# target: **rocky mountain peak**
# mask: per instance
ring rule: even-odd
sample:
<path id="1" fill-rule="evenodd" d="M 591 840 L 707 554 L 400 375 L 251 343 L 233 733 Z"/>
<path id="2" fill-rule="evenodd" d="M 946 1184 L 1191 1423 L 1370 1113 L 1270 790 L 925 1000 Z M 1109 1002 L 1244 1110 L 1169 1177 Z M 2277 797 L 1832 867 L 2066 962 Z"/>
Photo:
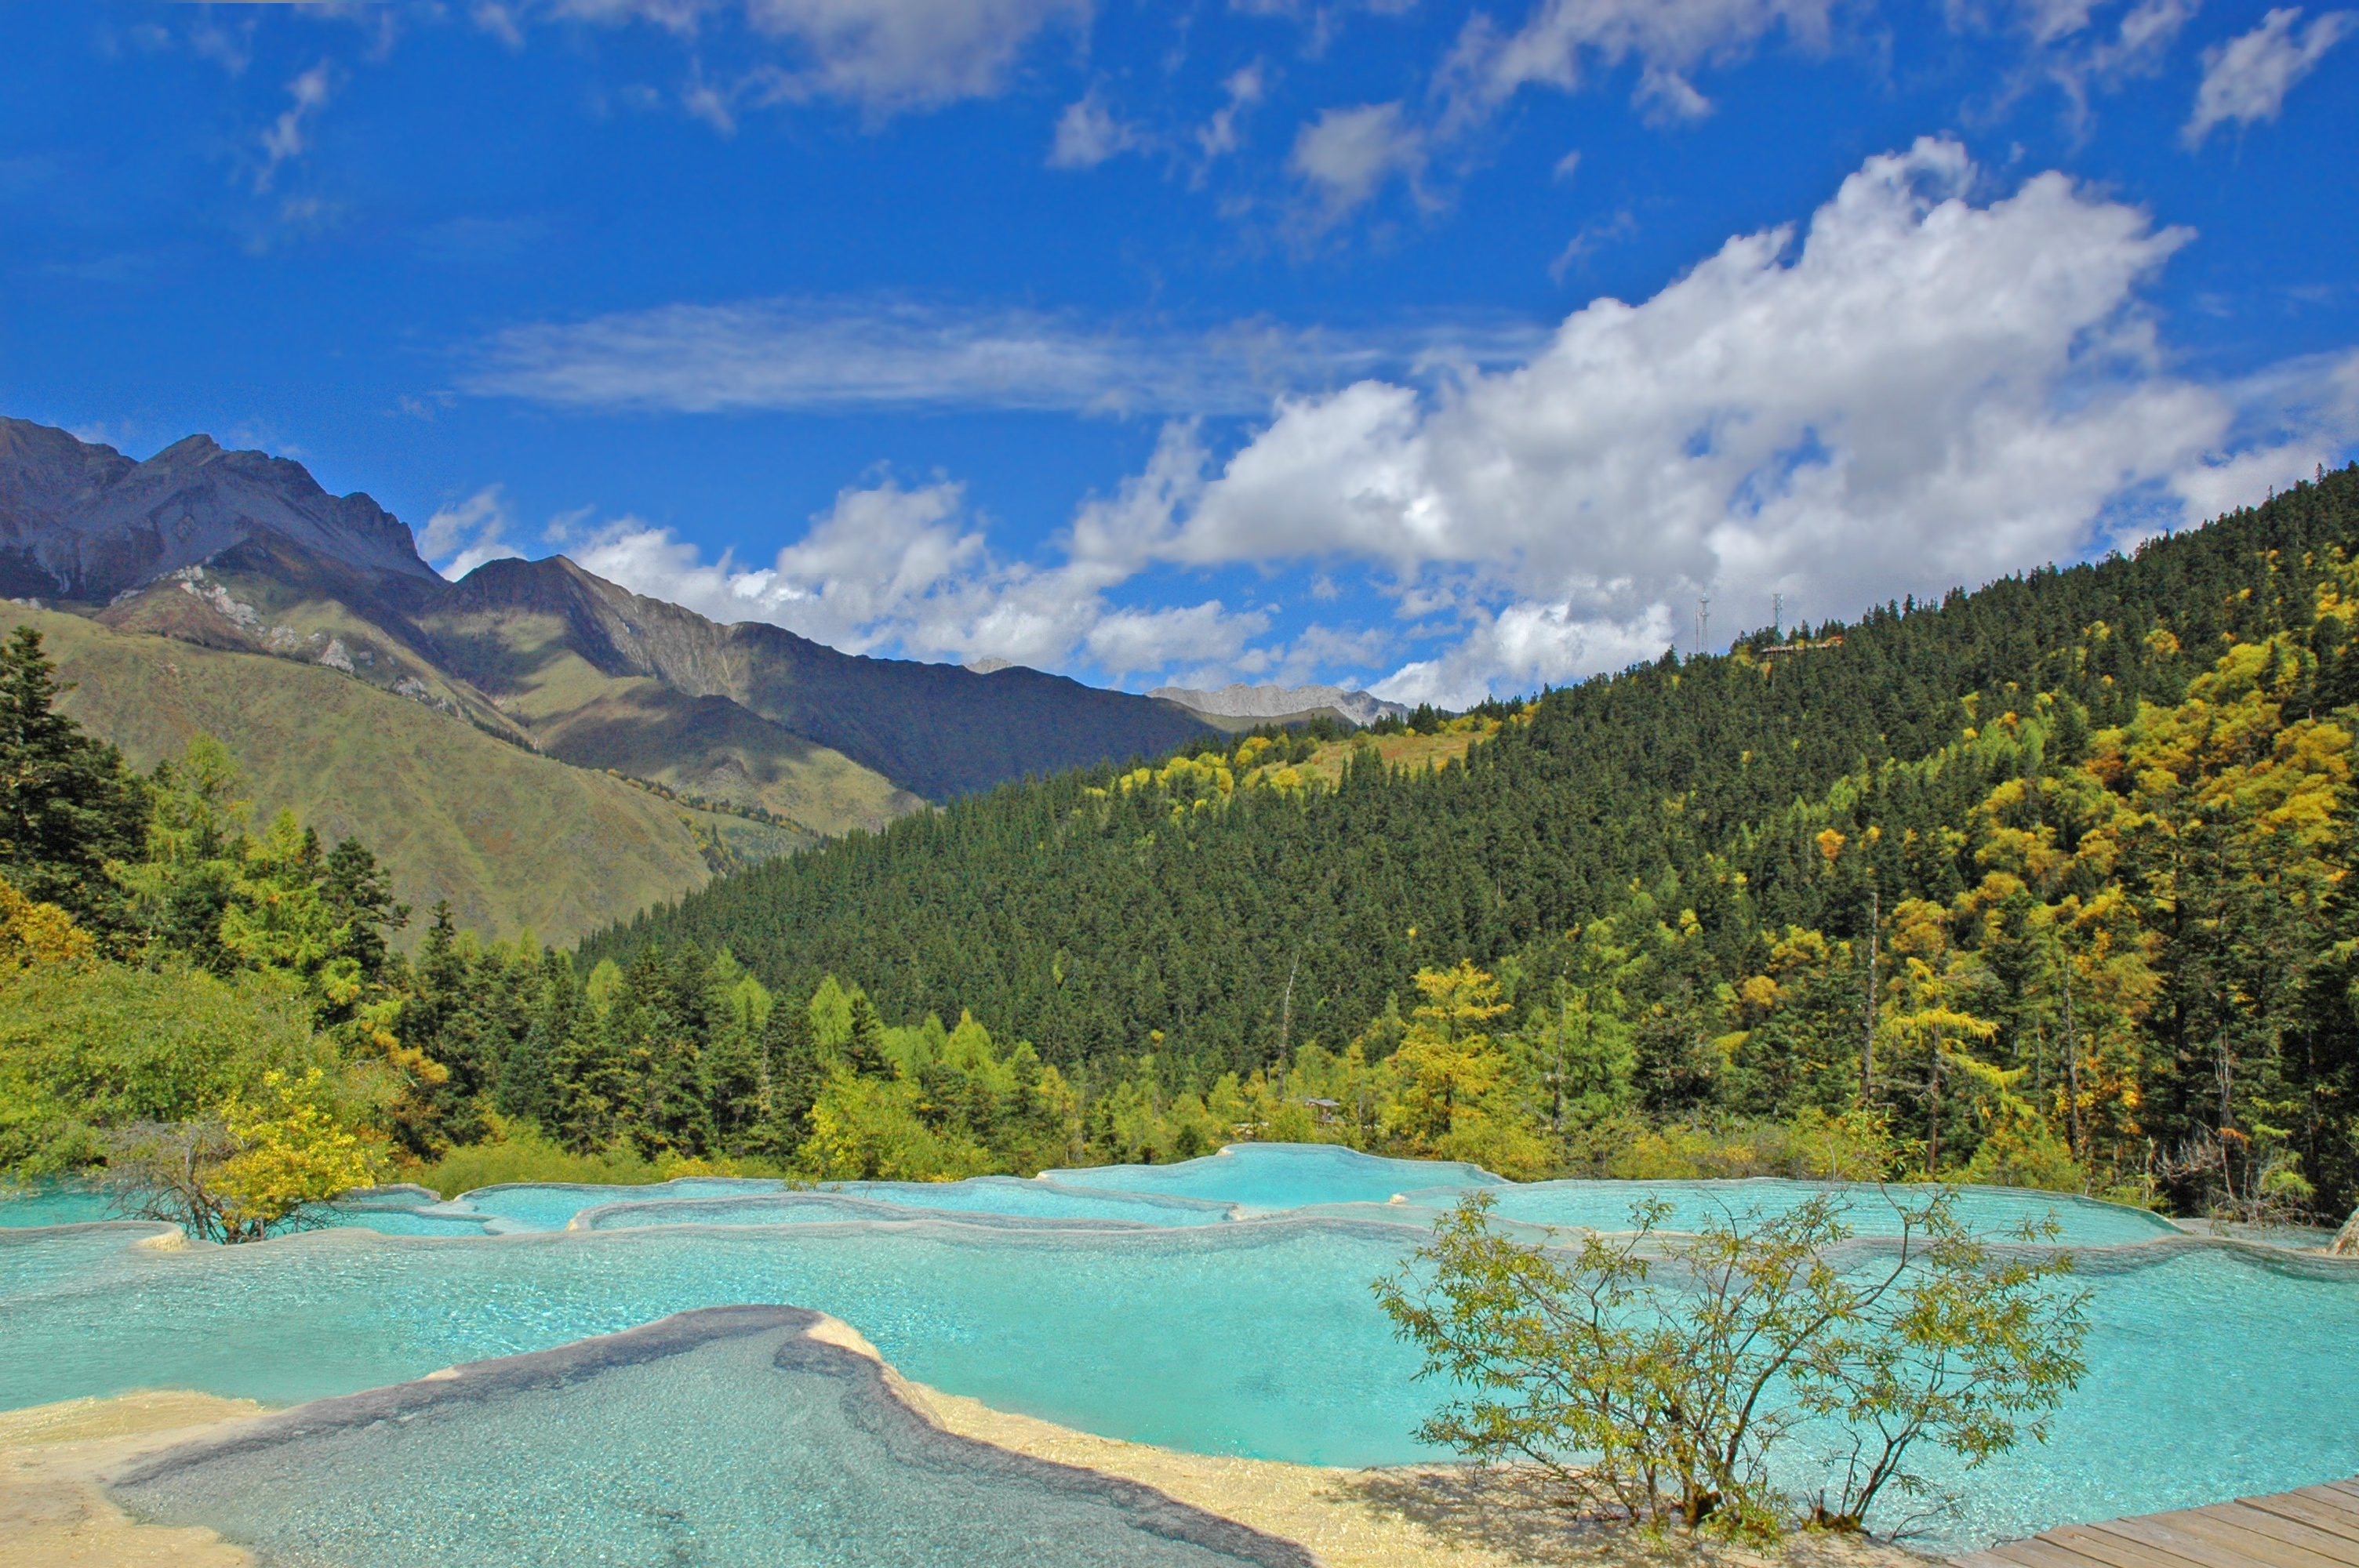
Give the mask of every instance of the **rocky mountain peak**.
<path id="1" fill-rule="evenodd" d="M 409 529 L 363 493 L 329 495 L 301 464 L 259 452 L 225 450 L 208 435 L 191 435 L 139 463 L 103 445 L 82 442 L 69 432 L 23 420 L 0 419 L 0 592 L 97 601 L 251 540 L 275 541 L 346 565 L 408 578 L 432 578 L 431 568 L 418 556 Z"/>

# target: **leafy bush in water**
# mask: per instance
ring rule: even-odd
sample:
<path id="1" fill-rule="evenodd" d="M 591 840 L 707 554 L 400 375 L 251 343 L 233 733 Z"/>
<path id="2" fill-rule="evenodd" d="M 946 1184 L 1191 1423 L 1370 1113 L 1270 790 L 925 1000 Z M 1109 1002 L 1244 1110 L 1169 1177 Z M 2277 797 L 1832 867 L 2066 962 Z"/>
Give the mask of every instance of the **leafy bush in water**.
<path id="1" fill-rule="evenodd" d="M 319 1224 L 323 1205 L 350 1190 L 370 1184 L 382 1173 L 380 1148 L 346 1126 L 335 1111 L 324 1075 L 316 1065 L 296 1079 L 276 1070 L 265 1072 L 258 1096 L 232 1095 L 215 1118 L 138 1125 L 115 1130 L 105 1138 L 110 1156 L 106 1182 L 119 1210 L 132 1217 L 170 1221 L 200 1239 L 220 1242 L 258 1241 L 275 1231 Z"/>
<path id="2" fill-rule="evenodd" d="M 1910 1464 L 1925 1441 L 1974 1466 L 2027 1438 L 2045 1441 L 2049 1412 L 2082 1375 L 2087 1294 L 2056 1288 L 2071 1265 L 2070 1254 L 2008 1255 L 1962 1227 L 1948 1190 L 1898 1206 L 1903 1233 L 1896 1243 L 1862 1243 L 1853 1262 L 1829 1256 L 1852 1235 L 1842 1199 L 1825 1195 L 1780 1216 L 1724 1213 L 1690 1236 L 1658 1232 L 1671 1206 L 1658 1199 L 1634 1207 L 1631 1233 L 1588 1235 L 1571 1250 L 1518 1243 L 1491 1227 L 1492 1194 L 1469 1194 L 1406 1268 L 1375 1284 L 1381 1307 L 1426 1356 L 1420 1376 L 1446 1375 L 1467 1390 L 1420 1427 L 1419 1439 L 1483 1459 L 1528 1461 L 1560 1484 L 1571 1508 L 1638 1525 L 1676 1525 L 1764 1538 L 1798 1519 L 1856 1530 L 1875 1504 L 1896 1495 L 1936 1510 L 1949 1504 Z M 1799 1438 L 1843 1434 L 1832 1464 L 1808 1506 L 1786 1487 Z M 2053 1219 L 2015 1239 L 2053 1240 Z"/>

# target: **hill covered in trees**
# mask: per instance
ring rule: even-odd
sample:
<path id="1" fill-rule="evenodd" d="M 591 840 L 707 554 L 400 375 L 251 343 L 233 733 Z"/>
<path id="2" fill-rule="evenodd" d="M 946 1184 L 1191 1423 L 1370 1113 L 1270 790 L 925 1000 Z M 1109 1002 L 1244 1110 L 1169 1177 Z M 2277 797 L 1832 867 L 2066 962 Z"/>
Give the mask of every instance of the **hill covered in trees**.
<path id="1" fill-rule="evenodd" d="M 888 1019 L 972 1016 L 1070 1073 L 1103 1077 L 1146 1058 L 1170 1098 L 1348 1052 L 1379 1065 L 1414 1025 L 1419 978 L 1468 961 L 1497 976 L 1496 1062 L 1475 1062 L 1424 1147 L 1448 1147 L 1452 1117 L 1481 1112 L 1530 1169 L 1571 1168 L 1591 1130 L 1633 1116 L 1658 1129 L 1740 1115 L 1880 1114 L 1922 1169 L 2071 1166 L 2080 1184 L 2208 1204 L 2346 1206 L 2354 1178 L 2347 902 L 2349 706 L 2359 699 L 2359 651 L 2352 648 L 2359 470 L 2346 470 L 2123 557 L 2027 575 L 1695 659 L 1662 661 L 1455 721 L 1479 737 L 1462 761 L 1434 771 L 1392 768 L 1341 741 L 1332 788 L 1256 741 L 1125 775 L 1105 768 L 1006 788 L 732 877 L 584 944 L 584 961 L 723 949 L 771 989 L 801 996 L 835 975 Z"/>
<path id="2" fill-rule="evenodd" d="M 1505 1174 L 1928 1176 L 2081 1191 L 2249 1220 L 2340 1217 L 2359 1186 L 2350 759 L 2359 719 L 2359 467 L 2121 558 L 2032 575 L 1707 657 L 1660 663 L 1453 719 L 1424 711 L 1361 730 L 1209 737 L 1156 763 L 1016 784 L 739 874 L 569 951 L 478 938 L 437 909 L 411 957 L 386 946 L 405 915 L 359 842 L 325 849 L 289 815 L 251 832 L 229 760 L 206 738 L 142 779 L 55 710 L 55 682 L 30 628 L 0 657 L 1 873 L 0 1014 L 0 1167 L 36 1176 L 112 1160 L 128 1124 L 241 1125 L 307 1082 L 280 1121 L 333 1128 L 375 1164 L 443 1184 L 703 1170 L 915 1179 L 1195 1155 L 1238 1139 L 1294 1139 L 1480 1162 Z"/>

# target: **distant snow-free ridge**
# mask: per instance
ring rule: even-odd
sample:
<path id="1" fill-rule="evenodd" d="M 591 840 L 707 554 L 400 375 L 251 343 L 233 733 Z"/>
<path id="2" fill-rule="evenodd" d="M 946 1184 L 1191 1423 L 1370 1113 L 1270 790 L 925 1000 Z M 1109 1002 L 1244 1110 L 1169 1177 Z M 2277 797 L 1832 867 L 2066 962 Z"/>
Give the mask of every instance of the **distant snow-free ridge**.
<path id="1" fill-rule="evenodd" d="M 1282 718 L 1324 708 L 1338 711 L 1355 724 L 1367 725 L 1386 717 L 1408 718 L 1412 710 L 1401 704 L 1378 698 L 1364 690 L 1346 690 L 1333 686 L 1283 687 L 1234 683 L 1215 691 L 1167 687 L 1149 691 L 1149 697 L 1169 701 L 1204 714 L 1237 718 Z"/>

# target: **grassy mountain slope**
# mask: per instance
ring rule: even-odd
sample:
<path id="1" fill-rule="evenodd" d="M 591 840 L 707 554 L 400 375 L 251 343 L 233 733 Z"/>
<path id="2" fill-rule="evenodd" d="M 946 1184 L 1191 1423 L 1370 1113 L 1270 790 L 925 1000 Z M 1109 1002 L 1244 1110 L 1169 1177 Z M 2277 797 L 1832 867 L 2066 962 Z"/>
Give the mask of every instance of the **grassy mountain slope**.
<path id="1" fill-rule="evenodd" d="M 419 617 L 418 627 L 444 661 L 550 753 L 588 767 L 613 770 L 713 799 L 770 811 L 825 835 L 879 827 L 922 806 L 922 799 L 875 772 L 720 694 L 685 691 L 667 681 L 652 661 L 632 658 L 603 624 L 602 582 L 561 561 L 537 564 L 522 589 L 494 597 L 479 591 L 473 579 Z M 554 579 L 555 592 L 532 591 Z"/>
<path id="2" fill-rule="evenodd" d="M 1203 729 L 1179 708 L 1026 669 L 981 676 L 960 667 L 849 655 L 768 624 L 725 625 L 600 579 L 564 558 L 493 561 L 451 585 L 418 556 L 408 529 L 364 495 L 330 496 L 300 465 L 190 437 L 142 463 L 56 428 L 0 417 L 0 589 L 84 611 L 118 628 L 332 666 L 565 759 L 779 816 L 823 834 L 878 825 L 919 806 L 1031 774 L 1168 751 Z"/>
<path id="3" fill-rule="evenodd" d="M 616 780 L 528 752 L 426 703 L 399 697 L 331 667 L 114 631 L 67 613 L 12 609 L 13 619 L 41 630 L 62 678 L 78 684 L 61 706 L 144 771 L 203 730 L 222 739 L 245 765 L 259 814 L 289 807 L 331 842 L 350 833 L 370 846 L 388 867 L 397 896 L 420 909 L 448 897 L 462 923 L 503 938 L 527 928 L 557 943 L 703 884 L 710 873 L 696 839 L 699 828 L 752 859 L 810 842 L 807 838 L 737 818 L 686 810 Z"/>
<path id="4" fill-rule="evenodd" d="M 572 729 L 589 743 L 633 754 L 660 748 L 662 733 L 705 737 L 714 721 L 637 693 L 601 692 L 587 676 L 651 681 L 687 699 L 723 698 L 766 723 L 840 752 L 924 799 L 944 801 L 1019 777 L 1167 752 L 1204 730 L 1198 719 L 1175 707 L 1016 666 L 981 675 L 958 666 L 850 655 L 766 623 L 719 624 L 681 607 L 630 593 L 563 558 L 486 562 L 418 620 L 454 668 L 484 690 L 538 713 L 554 735 Z M 701 767 L 723 769 L 730 747 L 753 732 L 741 723 Z M 585 711 L 600 694 L 619 698 L 595 712 Z M 505 629 L 520 621 L 531 629 L 514 634 Z"/>
<path id="5" fill-rule="evenodd" d="M 683 696 L 649 676 L 601 672 L 575 652 L 563 617 L 511 607 L 497 615 L 448 611 L 449 588 L 354 568 L 272 541 L 239 545 L 202 567 L 126 594 L 97 614 L 108 626 L 334 668 L 379 689 L 465 719 L 484 730 L 581 766 L 616 772 L 728 805 L 760 808 L 820 836 L 877 827 L 923 804 L 875 772 L 725 701 Z"/>
<path id="6" fill-rule="evenodd" d="M 1197 790 L 1108 791 L 1112 770 L 1070 774 L 954 804 L 946 811 L 734 877 L 585 944 L 585 955 L 625 957 L 649 942 L 726 945 L 771 985 L 805 990 L 829 971 L 866 986 L 888 1018 L 972 1010 L 990 1029 L 1028 1035 L 1052 1061 L 1161 1047 L 1198 1064 L 1252 1065 L 1290 1040 L 1353 1038 L 1429 963 L 1495 962 L 1625 903 L 1636 884 L 1696 911 L 1701 935 L 1732 973 L 1760 933 L 1794 924 L 1849 937 L 1865 920 L 1864 885 L 1830 883 L 1815 838 L 1839 785 L 1856 820 L 1959 820 L 1996 784 L 1974 754 L 1943 768 L 1894 771 L 1887 763 L 1931 758 L 2044 691 L 2069 700 L 2090 730 L 2129 722 L 2141 702 L 2177 703 L 2231 634 L 2253 635 L 2325 579 L 2327 552 L 2359 550 L 2359 468 L 2119 558 L 2005 579 L 1935 604 L 1888 605 L 1809 636 L 1842 635 L 1842 644 L 1768 659 L 1749 644 L 1726 656 L 1664 660 L 1550 694 L 1444 771 L 1356 768 L 1324 793 L 1244 792 L 1222 806 Z M 1982 874 L 1946 838 L 1895 834 L 1867 848 L 1885 897 L 1952 897 Z M 2321 644 L 2315 697 L 2322 710 L 2359 699 L 2359 659 Z"/>

